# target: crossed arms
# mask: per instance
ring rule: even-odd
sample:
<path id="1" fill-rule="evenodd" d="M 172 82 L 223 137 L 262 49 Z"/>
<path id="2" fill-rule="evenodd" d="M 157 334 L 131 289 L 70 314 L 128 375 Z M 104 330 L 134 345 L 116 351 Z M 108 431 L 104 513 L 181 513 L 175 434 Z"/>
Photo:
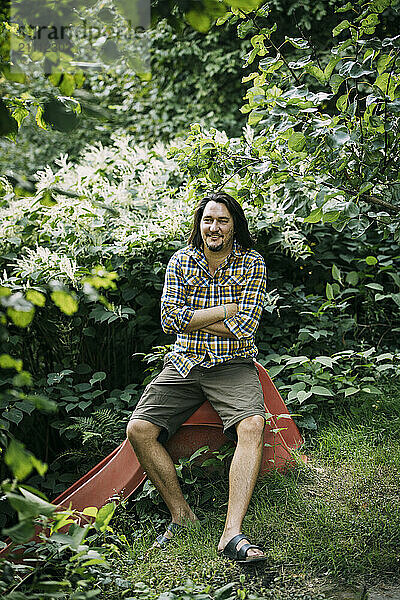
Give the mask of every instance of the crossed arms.
<path id="1" fill-rule="evenodd" d="M 167 268 L 164 288 L 161 301 L 161 321 L 163 330 L 167 333 L 185 334 L 200 330 L 217 336 L 239 340 L 243 338 L 250 338 L 254 336 L 260 319 L 266 291 L 266 271 L 264 262 L 261 257 L 254 260 L 246 275 L 246 280 L 239 304 L 229 303 L 203 309 L 195 310 L 186 304 L 186 296 L 184 278 L 178 258 L 173 256 Z M 224 305 L 226 310 L 226 319 L 225 316 Z"/>
<path id="2" fill-rule="evenodd" d="M 237 339 L 235 335 L 224 325 L 225 311 L 228 318 L 235 315 L 238 311 L 238 305 L 235 303 L 227 303 L 229 304 L 220 305 L 205 309 L 194 310 L 192 317 L 185 329 L 184 333 L 189 333 L 193 331 L 201 330 L 221 337 L 227 337 L 233 339 Z"/>

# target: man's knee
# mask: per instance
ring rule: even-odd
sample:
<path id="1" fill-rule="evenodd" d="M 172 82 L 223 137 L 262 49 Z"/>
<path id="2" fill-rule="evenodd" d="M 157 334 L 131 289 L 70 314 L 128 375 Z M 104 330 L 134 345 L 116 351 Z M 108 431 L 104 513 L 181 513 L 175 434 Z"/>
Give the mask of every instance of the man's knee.
<path id="1" fill-rule="evenodd" d="M 265 423 L 265 419 L 260 415 L 255 415 L 253 416 L 247 417 L 240 421 L 237 426 L 237 430 L 238 438 L 243 438 L 250 439 L 248 438 L 258 439 L 262 437 L 264 431 Z"/>
<path id="2" fill-rule="evenodd" d="M 147 443 L 152 440 L 156 440 L 158 436 L 160 431 L 160 427 L 148 421 L 141 419 L 131 419 L 128 424 L 126 431 L 127 437 L 130 442 L 133 446 L 142 442 L 146 442 Z"/>

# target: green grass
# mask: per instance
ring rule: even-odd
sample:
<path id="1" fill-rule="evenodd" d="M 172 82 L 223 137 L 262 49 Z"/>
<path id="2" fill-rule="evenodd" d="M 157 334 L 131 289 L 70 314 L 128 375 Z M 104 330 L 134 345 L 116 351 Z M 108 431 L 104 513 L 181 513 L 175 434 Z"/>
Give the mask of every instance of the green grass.
<path id="1" fill-rule="evenodd" d="M 349 414 L 339 414 L 322 424 L 318 433 L 307 441 L 308 464 L 282 474 L 274 472 L 259 480 L 243 528 L 251 540 L 262 545 L 268 555 L 268 562 L 262 566 L 242 567 L 217 555 L 216 548 L 223 526 L 227 497 L 227 479 L 213 474 L 185 488 L 202 522 L 201 527 L 190 530 L 186 538 L 175 540 L 166 552 L 154 551 L 148 554 L 148 549 L 157 534 L 163 530 L 162 520 L 168 518 L 161 505 L 141 502 L 142 518 L 138 518 L 134 503 L 125 510 L 120 510 L 113 529 L 119 533 L 118 552 L 111 561 L 123 578 L 135 584 L 141 583 L 146 587 L 132 595 L 132 591 L 123 597 L 157 598 L 159 594 L 191 580 L 194 585 L 211 593 L 229 582 L 237 583 L 236 598 L 252 593 L 265 598 L 322 598 L 314 584 L 328 581 L 367 581 L 371 583 L 393 579 L 400 574 L 400 513 L 399 509 L 400 469 L 400 411 L 399 390 L 393 387 L 379 405 L 360 402 Z M 121 591 L 112 586 L 107 588 L 103 598 L 119 598 Z M 198 598 L 193 591 L 188 597 Z"/>

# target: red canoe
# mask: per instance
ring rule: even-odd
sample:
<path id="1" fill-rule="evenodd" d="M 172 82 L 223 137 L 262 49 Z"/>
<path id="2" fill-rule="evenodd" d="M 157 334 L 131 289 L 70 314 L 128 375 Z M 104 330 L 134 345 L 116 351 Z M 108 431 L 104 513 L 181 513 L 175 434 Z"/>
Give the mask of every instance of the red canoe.
<path id="1" fill-rule="evenodd" d="M 145 474 L 129 442 L 125 440 L 122 444 L 54 500 L 53 504 L 71 508 L 80 511 L 89 506 L 100 508 L 112 497 L 119 495 L 127 498 L 136 491 L 146 478 Z M 291 450 L 296 450 L 303 444 L 303 440 L 280 395 L 265 369 L 260 364 L 256 363 L 264 394 L 264 402 L 267 413 L 271 414 L 266 426 L 264 436 L 264 448 L 260 476 L 272 469 L 284 470 L 295 464 Z M 228 441 L 222 432 L 222 421 L 209 403 L 205 402 L 183 425 L 166 445 L 175 463 L 181 457 L 190 457 L 199 447 L 206 446 L 215 451 Z M 0 556 L 7 553 L 8 547 L 0 551 Z M 306 460 L 304 455 L 301 459 Z"/>

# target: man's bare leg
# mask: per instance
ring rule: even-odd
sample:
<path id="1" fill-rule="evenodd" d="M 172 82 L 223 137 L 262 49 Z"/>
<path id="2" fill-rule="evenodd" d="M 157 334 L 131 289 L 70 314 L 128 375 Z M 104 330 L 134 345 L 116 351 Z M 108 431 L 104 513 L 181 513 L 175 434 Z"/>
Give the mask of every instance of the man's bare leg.
<path id="1" fill-rule="evenodd" d="M 127 436 L 134 449 L 140 463 L 150 479 L 157 489 L 164 500 L 171 514 L 172 522 L 179 524 L 183 524 L 188 521 L 196 521 L 197 518 L 189 506 L 184 497 L 178 481 L 175 467 L 170 456 L 162 444 L 159 443 L 157 438 L 161 430 L 160 427 L 142 419 L 133 419 L 128 423 L 127 432 Z M 167 537 L 172 537 L 171 533 L 167 531 Z"/>
<path id="2" fill-rule="evenodd" d="M 242 532 L 241 530 L 244 517 L 247 511 L 258 475 L 262 456 L 263 444 L 263 433 L 265 421 L 263 417 L 256 415 L 242 420 L 236 427 L 238 438 L 237 446 L 233 457 L 229 475 L 229 498 L 227 515 L 224 529 L 217 550 L 222 551 L 230 540 L 236 535 Z M 247 555 L 252 556 L 264 555 L 261 551 L 254 549 L 249 549 Z M 237 550 L 248 541 L 243 540 L 238 544 Z"/>

